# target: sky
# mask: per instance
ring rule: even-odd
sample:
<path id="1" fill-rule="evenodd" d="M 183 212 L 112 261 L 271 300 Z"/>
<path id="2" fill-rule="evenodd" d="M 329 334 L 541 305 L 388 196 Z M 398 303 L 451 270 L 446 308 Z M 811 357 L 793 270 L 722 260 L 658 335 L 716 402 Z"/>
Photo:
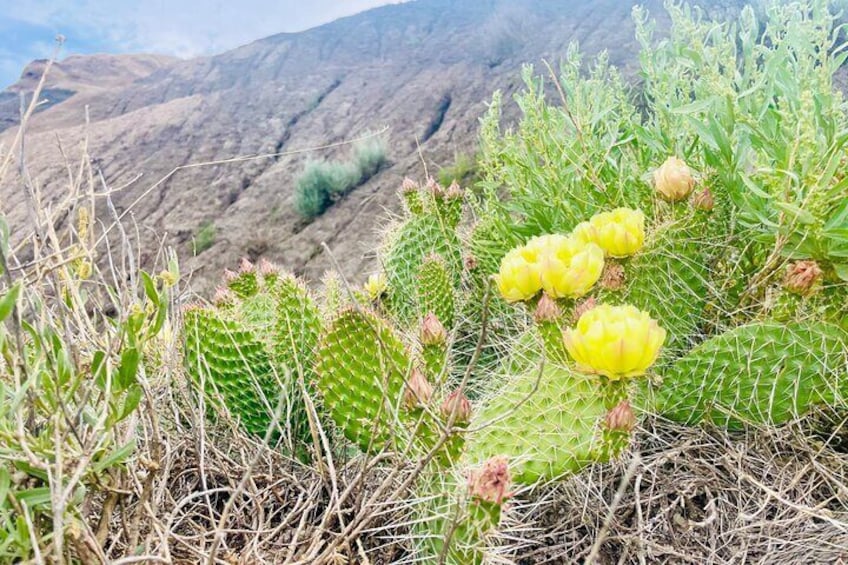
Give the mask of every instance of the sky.
<path id="1" fill-rule="evenodd" d="M 395 2 L 399 0 L 0 0 L 0 90 L 16 82 L 24 66 L 33 59 L 49 57 L 53 52 L 55 35 L 62 34 L 67 38 L 59 59 L 72 54 L 99 53 L 155 53 L 186 57 L 219 53 L 276 33 L 299 31 L 377 6 Z"/>

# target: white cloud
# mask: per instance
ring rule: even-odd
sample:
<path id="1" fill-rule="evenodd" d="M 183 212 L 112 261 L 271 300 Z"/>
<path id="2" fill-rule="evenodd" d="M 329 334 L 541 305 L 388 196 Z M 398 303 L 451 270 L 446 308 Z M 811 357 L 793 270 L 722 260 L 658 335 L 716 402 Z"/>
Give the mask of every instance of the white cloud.
<path id="1" fill-rule="evenodd" d="M 4 17 L 59 30 L 73 39 L 77 36 L 86 43 L 96 42 L 122 52 L 154 52 L 187 57 L 220 52 L 279 32 L 298 31 L 376 6 L 396 2 L 397 0 L 148 0 L 141 1 L 79 0 L 31 0 L 26 2 L 15 2 L 4 8 Z"/>

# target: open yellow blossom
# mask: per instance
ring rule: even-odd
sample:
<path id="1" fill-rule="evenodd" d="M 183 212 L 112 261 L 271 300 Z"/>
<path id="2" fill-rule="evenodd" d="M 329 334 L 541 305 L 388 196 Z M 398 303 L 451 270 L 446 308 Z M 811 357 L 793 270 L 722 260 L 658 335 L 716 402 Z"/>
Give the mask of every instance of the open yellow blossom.
<path id="1" fill-rule="evenodd" d="M 387 290 L 387 281 L 385 275 L 381 272 L 370 275 L 367 281 L 363 286 L 363 288 L 370 300 L 375 301 L 379 299 Z"/>
<path id="2" fill-rule="evenodd" d="M 540 264 L 540 253 L 535 247 L 523 246 L 512 250 L 502 259 L 499 272 L 494 278 L 503 297 L 509 302 L 515 302 L 530 299 L 541 289 Z"/>
<path id="3" fill-rule="evenodd" d="M 565 297 L 576 298 L 585 295 L 599 279 L 604 267 L 604 251 L 594 243 L 583 243 L 572 237 L 563 237 L 554 241 L 554 246 L 547 251 L 542 258 L 541 280 L 542 286 L 548 295 L 553 298 L 560 298 Z"/>
<path id="4" fill-rule="evenodd" d="M 551 252 L 564 243 L 568 238 L 568 236 L 560 234 L 547 234 L 545 235 L 537 236 L 530 239 L 525 245 L 526 248 L 537 255 L 540 259 L 545 255 Z"/>
<path id="5" fill-rule="evenodd" d="M 600 246 L 608 256 L 617 257 L 625 257 L 634 254 L 640 250 L 644 244 L 645 238 L 645 217 L 643 211 L 626 208 L 618 208 L 612 211 L 596 214 L 587 222 L 583 222 L 576 227 L 573 232 L 573 237 L 582 242 L 593 242 Z"/>
<path id="6" fill-rule="evenodd" d="M 600 305 L 584 313 L 578 321 L 575 327 L 566 329 L 564 333 L 564 344 L 569 354 L 576 363 L 579 371 L 604 375 L 613 380 L 643 375 L 656 360 L 666 337 L 666 332 L 649 314 L 629 305 L 616 306 Z"/>

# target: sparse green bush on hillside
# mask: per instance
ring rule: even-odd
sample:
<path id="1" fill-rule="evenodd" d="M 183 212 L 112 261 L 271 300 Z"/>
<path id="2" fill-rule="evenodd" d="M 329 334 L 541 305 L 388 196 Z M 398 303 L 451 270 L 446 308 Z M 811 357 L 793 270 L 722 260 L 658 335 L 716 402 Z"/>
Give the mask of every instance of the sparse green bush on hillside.
<path id="1" fill-rule="evenodd" d="M 476 155 L 467 153 L 456 153 L 452 164 L 440 168 L 437 176 L 440 183 L 444 186 L 449 186 L 455 182 L 463 186 L 469 186 L 476 182 L 478 168 Z"/>
<path id="2" fill-rule="evenodd" d="M 294 203 L 296 211 L 304 218 L 310 219 L 322 214 L 331 204 L 365 182 L 377 173 L 386 161 L 386 144 L 379 138 L 365 139 L 354 145 L 351 159 L 347 161 L 311 161 L 307 163 L 302 174 L 296 181 Z"/>
<path id="3" fill-rule="evenodd" d="M 193 239 L 193 247 L 194 255 L 198 255 L 212 247 L 215 244 L 217 232 L 216 228 L 213 222 L 207 220 L 201 223 Z"/>

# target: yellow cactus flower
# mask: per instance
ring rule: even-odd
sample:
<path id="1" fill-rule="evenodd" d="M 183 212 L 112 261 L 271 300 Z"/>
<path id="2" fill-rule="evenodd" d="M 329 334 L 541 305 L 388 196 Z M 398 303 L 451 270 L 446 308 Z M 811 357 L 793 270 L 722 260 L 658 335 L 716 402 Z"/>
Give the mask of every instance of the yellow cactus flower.
<path id="1" fill-rule="evenodd" d="M 382 272 L 370 275 L 363 287 L 363 289 L 366 293 L 371 301 L 376 301 L 387 291 L 387 281 L 385 276 Z"/>
<path id="2" fill-rule="evenodd" d="M 600 305 L 582 314 L 575 327 L 566 329 L 564 333 L 564 344 L 569 354 L 576 363 L 579 371 L 603 375 L 613 380 L 643 375 L 656 360 L 666 337 L 666 332 L 649 314 L 629 305 L 616 306 Z"/>
<path id="3" fill-rule="evenodd" d="M 541 280 L 543 289 L 551 298 L 559 298 L 566 297 L 575 298 L 585 295 L 597 281 L 601 275 L 604 265 L 604 251 L 594 243 L 582 243 L 575 238 L 563 237 L 552 241 L 554 245 L 542 258 Z"/>
<path id="4" fill-rule="evenodd" d="M 643 211 L 626 208 L 618 208 L 611 211 L 597 214 L 588 221 L 580 224 L 573 230 L 573 237 L 579 241 L 587 243 L 593 242 L 600 246 L 609 257 L 624 257 L 632 255 L 639 251 L 645 243 L 645 217 Z"/>
<path id="5" fill-rule="evenodd" d="M 557 234 L 547 234 L 545 235 L 537 236 L 530 239 L 524 246 L 531 252 L 534 253 L 540 258 L 562 245 L 568 238 L 568 236 Z"/>
<path id="6" fill-rule="evenodd" d="M 688 165 L 682 160 L 671 155 L 653 174 L 655 187 L 662 197 L 671 202 L 676 202 L 684 199 L 690 194 L 695 184 L 695 180 Z"/>
<path id="7" fill-rule="evenodd" d="M 532 246 L 522 246 L 512 250 L 505 255 L 501 262 L 499 272 L 495 277 L 495 281 L 502 296 L 509 302 L 516 302 L 532 298 L 542 287 L 540 271 L 541 267 L 539 260 L 540 256 L 539 250 Z"/>

